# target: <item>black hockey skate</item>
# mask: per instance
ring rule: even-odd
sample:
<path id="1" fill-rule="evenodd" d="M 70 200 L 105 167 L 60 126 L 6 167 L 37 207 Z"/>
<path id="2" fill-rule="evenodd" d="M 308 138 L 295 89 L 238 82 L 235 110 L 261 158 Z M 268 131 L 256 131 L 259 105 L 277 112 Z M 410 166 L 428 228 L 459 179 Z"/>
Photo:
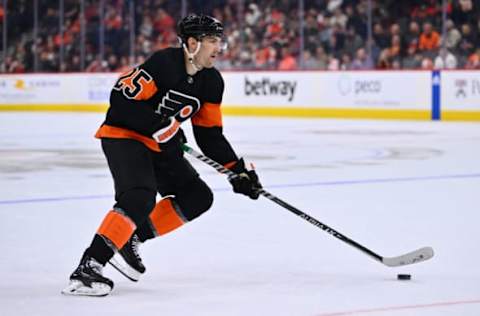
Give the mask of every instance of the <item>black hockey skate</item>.
<path id="1" fill-rule="evenodd" d="M 139 246 L 141 242 L 136 234 L 134 234 L 121 250 L 120 249 L 117 254 L 109 260 L 109 263 L 123 275 L 132 281 L 137 282 L 146 269 L 139 254 Z"/>
<path id="2" fill-rule="evenodd" d="M 96 296 L 106 296 L 111 292 L 114 286 L 113 281 L 103 276 L 102 271 L 103 265 L 93 258 L 84 253 L 79 265 L 70 277 L 70 283 L 66 288 L 62 290 L 62 294 L 69 295 Z"/>

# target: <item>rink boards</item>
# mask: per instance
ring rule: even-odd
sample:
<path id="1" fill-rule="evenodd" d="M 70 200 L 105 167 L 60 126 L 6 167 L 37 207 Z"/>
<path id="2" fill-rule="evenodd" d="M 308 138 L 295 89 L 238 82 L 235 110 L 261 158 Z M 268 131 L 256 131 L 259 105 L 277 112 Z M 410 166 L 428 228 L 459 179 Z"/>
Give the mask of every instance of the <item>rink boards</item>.
<path id="1" fill-rule="evenodd" d="M 455 120 L 480 121 L 480 71 L 461 71 L 386 71 L 276 71 L 222 72 L 225 80 L 225 92 L 223 102 L 223 113 L 230 115 L 347 118 L 427 120 Z M 115 73 L 75 73 L 71 74 L 16 74 L 0 75 L 0 110 L 27 111 L 104 111 L 108 105 L 109 93 L 119 74 Z"/>

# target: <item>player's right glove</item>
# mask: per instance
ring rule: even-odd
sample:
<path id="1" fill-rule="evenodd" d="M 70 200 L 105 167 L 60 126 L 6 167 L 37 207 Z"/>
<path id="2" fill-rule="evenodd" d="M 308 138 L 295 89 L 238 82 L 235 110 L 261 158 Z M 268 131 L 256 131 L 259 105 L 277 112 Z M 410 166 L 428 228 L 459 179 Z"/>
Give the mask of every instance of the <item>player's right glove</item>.
<path id="1" fill-rule="evenodd" d="M 229 177 L 229 180 L 232 186 L 235 193 L 243 194 L 253 199 L 258 199 L 259 195 L 259 191 L 262 187 L 262 186 L 254 169 L 247 170 L 243 158 L 236 162 L 234 166 L 229 168 L 239 176 L 233 177 Z"/>

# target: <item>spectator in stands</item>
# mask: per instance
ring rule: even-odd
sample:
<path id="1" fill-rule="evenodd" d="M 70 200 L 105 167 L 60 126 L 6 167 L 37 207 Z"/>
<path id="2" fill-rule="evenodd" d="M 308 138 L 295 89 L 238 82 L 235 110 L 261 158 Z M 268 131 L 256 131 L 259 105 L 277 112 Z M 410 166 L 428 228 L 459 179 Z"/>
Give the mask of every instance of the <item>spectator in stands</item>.
<path id="1" fill-rule="evenodd" d="M 328 70 L 332 70 L 337 71 L 335 70 L 340 70 L 340 60 L 334 55 L 329 55 L 328 59 L 328 63 L 327 68 Z"/>
<path id="2" fill-rule="evenodd" d="M 389 54 L 389 50 L 388 49 L 384 49 L 380 54 L 378 60 L 376 64 L 376 68 L 385 70 L 391 68 L 391 64 L 392 62 Z"/>
<path id="3" fill-rule="evenodd" d="M 154 26 L 153 25 L 152 18 L 148 15 L 147 15 L 143 17 L 139 30 L 139 33 L 147 38 L 153 37 Z"/>
<path id="4" fill-rule="evenodd" d="M 130 65 L 134 63 L 130 63 L 128 57 L 126 56 L 122 56 L 119 60 L 118 66 L 117 69 L 113 70 L 116 72 L 124 73 L 132 69 Z"/>
<path id="5" fill-rule="evenodd" d="M 401 45 L 402 47 L 402 37 L 400 25 L 397 23 L 392 23 L 390 26 L 390 42 L 391 42 L 393 37 L 399 37 Z"/>
<path id="6" fill-rule="evenodd" d="M 462 36 L 460 32 L 455 26 L 454 22 L 450 19 L 446 21 L 446 31 L 445 46 L 450 50 L 455 50 L 457 47 L 462 38 Z"/>
<path id="7" fill-rule="evenodd" d="M 351 69 L 354 70 L 365 70 L 372 69 L 373 67 L 373 63 L 370 57 L 367 53 L 364 47 L 360 48 L 356 51 L 356 56 L 351 65 Z"/>
<path id="8" fill-rule="evenodd" d="M 115 47 L 122 42 L 122 28 L 123 20 L 121 16 L 119 11 L 114 7 L 108 6 L 103 22 L 105 26 L 105 34 L 107 42 L 108 43 Z"/>
<path id="9" fill-rule="evenodd" d="M 269 17 L 271 22 L 267 25 L 266 31 L 266 35 L 267 37 L 278 38 L 284 28 L 285 24 L 285 17 L 284 13 L 283 13 L 278 10 L 274 8 L 275 9 L 272 9 Z"/>
<path id="10" fill-rule="evenodd" d="M 424 56 L 421 62 L 421 69 L 426 70 L 432 70 L 433 68 L 433 62 L 431 58 L 426 56 Z"/>
<path id="11" fill-rule="evenodd" d="M 354 8 L 352 3 L 346 6 L 345 11 L 348 18 L 347 28 L 352 27 L 354 28 L 356 33 L 361 36 L 364 41 L 367 39 L 367 12 L 366 3 L 358 2 Z"/>
<path id="12" fill-rule="evenodd" d="M 373 27 L 373 37 L 377 46 L 382 50 L 388 47 L 389 47 L 390 42 L 389 37 L 386 33 L 383 26 L 379 23 L 375 23 Z"/>
<path id="13" fill-rule="evenodd" d="M 216 63 L 216 68 L 220 69 L 218 70 L 231 69 L 233 66 L 231 60 L 226 54 L 222 54 L 217 57 L 218 59 Z"/>
<path id="14" fill-rule="evenodd" d="M 354 27 L 349 27 L 346 31 L 345 33 L 345 37 L 343 50 L 351 55 L 355 52 L 360 48 L 364 46 L 365 46 L 365 44 L 361 37 L 357 34 L 356 34 L 354 29 L 352 28 Z"/>
<path id="15" fill-rule="evenodd" d="M 313 12 L 310 11 L 308 15 L 306 16 L 305 20 L 304 31 L 303 29 L 304 35 L 304 43 L 306 48 L 309 49 L 314 50 L 318 44 L 318 39 L 319 27 L 317 22 L 316 17 Z"/>
<path id="16" fill-rule="evenodd" d="M 475 34 L 472 30 L 471 26 L 468 24 L 463 24 L 461 27 L 461 32 L 462 38 L 459 44 L 459 51 L 462 55 L 467 56 L 469 56 L 474 50 L 476 46 L 477 39 Z"/>
<path id="17" fill-rule="evenodd" d="M 423 31 L 421 35 L 420 36 L 419 45 L 419 49 L 423 51 L 430 51 L 434 50 L 438 48 L 440 44 L 440 37 L 439 33 L 434 30 L 431 23 L 426 21 L 423 25 Z"/>
<path id="18" fill-rule="evenodd" d="M 417 46 L 413 44 L 411 44 L 407 49 L 407 56 L 403 59 L 402 63 L 402 67 L 405 69 L 418 69 L 421 65 L 422 60 L 422 56 L 417 51 Z"/>
<path id="19" fill-rule="evenodd" d="M 320 45 L 324 45 L 328 42 L 331 37 L 333 32 L 333 28 L 329 25 L 328 21 L 329 21 L 328 17 L 324 17 L 321 13 L 317 18 L 318 22 L 318 38 L 320 42 Z"/>
<path id="20" fill-rule="evenodd" d="M 81 67 L 81 63 L 80 56 L 78 55 L 73 55 L 69 60 L 71 61 L 67 62 L 65 71 L 68 72 L 79 72 L 82 70 Z"/>
<path id="21" fill-rule="evenodd" d="M 346 28 L 348 19 L 347 15 L 343 13 L 341 7 L 337 7 L 334 11 L 334 13 L 329 22 L 332 27 L 336 25 L 339 26 L 344 29 Z"/>
<path id="22" fill-rule="evenodd" d="M 253 3 L 250 3 L 248 6 L 247 13 L 246 11 L 245 17 L 245 21 L 248 26 L 255 26 L 260 19 L 261 17 L 261 13 L 257 4 Z"/>
<path id="23" fill-rule="evenodd" d="M 298 68 L 296 57 L 305 57 L 304 66 L 335 69 L 343 68 L 345 54 L 355 57 L 351 67 L 366 68 L 357 58 L 358 49 L 367 46 L 367 0 L 305 0 L 304 48 L 311 53 L 300 52 L 299 33 L 299 16 L 296 1 L 276 1 L 268 0 L 239 2 L 231 0 L 208 1 L 192 0 L 188 1 L 188 9 L 208 10 L 229 24 L 227 36 L 229 44 L 228 56 L 219 63 L 223 69 L 234 67 L 264 69 L 277 69 L 283 57 L 282 46 L 289 46 Z M 7 41 L 8 45 L 9 65 L 17 65 L 1 71 L 33 71 L 35 53 L 38 58 L 38 71 L 80 71 L 80 10 L 77 2 L 72 0 L 65 1 L 63 38 L 60 38 L 58 5 L 51 1 L 39 1 L 40 13 L 37 46 L 32 39 L 33 17 L 32 7 L 26 0 L 18 1 L 9 1 Z M 420 54 L 432 59 L 437 57 L 440 43 L 441 15 L 441 2 L 437 0 L 386 1 L 374 1 L 373 41 L 371 45 L 370 64 L 385 68 L 395 68 L 399 65 L 405 68 L 419 67 Z M 99 17 L 99 1 L 85 0 L 85 45 L 86 59 L 82 62 L 90 69 L 106 69 L 93 60 L 103 44 L 104 60 L 107 64 L 111 54 L 115 55 L 118 70 L 131 66 L 129 34 L 130 30 L 128 2 L 117 0 L 105 1 L 104 17 Z M 153 51 L 176 43 L 174 18 L 181 12 L 179 1 L 169 0 L 144 0 L 137 3 L 135 9 L 135 56 L 146 57 Z M 447 7 L 446 37 L 443 45 L 457 58 L 457 67 L 471 66 L 470 58 L 475 59 L 475 49 L 480 46 L 480 2 L 469 0 L 449 0 Z M 104 22 L 105 30 L 104 43 L 100 44 L 99 22 Z M 63 43 L 65 61 L 60 62 L 59 49 Z M 4 19 L 3 6 L 0 6 L 0 22 Z M 408 24 L 408 30 L 400 34 L 400 29 Z M 419 23 L 423 23 L 423 32 L 420 32 Z M 245 8 L 240 7 L 241 3 L 245 3 Z"/>
<path id="24" fill-rule="evenodd" d="M 351 70 L 352 66 L 352 62 L 351 57 L 348 53 L 343 53 L 342 55 L 339 69 L 342 70 Z"/>
<path id="25" fill-rule="evenodd" d="M 401 70 L 402 66 L 402 64 L 400 58 L 394 58 L 392 61 L 391 65 L 391 69 L 394 70 Z"/>
<path id="26" fill-rule="evenodd" d="M 45 31 L 45 35 L 53 35 L 57 32 L 58 28 L 58 13 L 54 8 L 50 7 L 51 8 L 48 8 L 46 12 L 45 17 L 43 17 L 41 26 L 43 31 Z"/>
<path id="27" fill-rule="evenodd" d="M 434 69 L 455 69 L 457 66 L 457 58 L 450 52 L 445 48 L 441 48 L 438 55 L 434 60 Z"/>
<path id="28" fill-rule="evenodd" d="M 102 61 L 99 55 L 98 57 L 93 60 L 92 60 L 90 64 L 86 67 L 85 72 L 103 72 L 107 70 L 107 65 L 108 65 L 106 61 Z"/>
<path id="29" fill-rule="evenodd" d="M 333 13 L 336 10 L 342 5 L 343 0 L 328 0 L 327 6 L 327 10 Z"/>
<path id="30" fill-rule="evenodd" d="M 281 58 L 278 66 L 278 70 L 293 70 L 298 69 L 296 58 L 295 58 L 291 48 L 287 46 L 286 46 L 281 49 Z"/>
<path id="31" fill-rule="evenodd" d="M 239 64 L 234 65 L 239 68 L 248 70 L 249 69 L 254 69 L 255 67 L 252 56 L 252 54 L 250 51 L 246 50 L 242 50 L 239 54 Z"/>
<path id="32" fill-rule="evenodd" d="M 477 15 L 479 18 L 478 22 L 477 23 L 477 27 L 476 32 L 477 36 L 476 41 L 477 39 L 476 44 L 477 45 L 475 46 L 480 47 L 480 5 L 477 7 L 479 7 L 479 11 Z"/>
<path id="33" fill-rule="evenodd" d="M 171 31 L 173 31 L 175 27 L 175 22 L 171 15 L 168 14 L 164 9 L 160 8 L 158 8 L 154 16 L 155 17 L 153 22 L 154 28 L 154 29 L 157 33 L 161 33 Z"/>
<path id="34" fill-rule="evenodd" d="M 399 35 L 395 35 L 391 37 L 391 44 L 389 48 L 388 49 L 388 54 L 390 58 L 400 58 L 401 54 L 401 39 Z"/>
<path id="35" fill-rule="evenodd" d="M 303 69 L 318 69 L 320 68 L 320 64 L 319 62 L 314 55 L 312 55 L 311 51 L 307 49 L 303 51 Z"/>
<path id="36" fill-rule="evenodd" d="M 139 35 L 136 39 L 136 53 L 141 55 L 148 56 L 153 52 L 153 44 L 150 39 L 142 35 Z"/>
<path id="37" fill-rule="evenodd" d="M 406 46 L 408 47 L 413 44 L 414 46 L 415 44 L 415 48 L 419 48 L 418 47 L 420 36 L 420 29 L 419 24 L 415 21 L 411 21 L 409 25 L 409 28 L 407 34 L 406 33 L 405 38 Z"/>
<path id="38" fill-rule="evenodd" d="M 453 2 L 452 19 L 457 25 L 468 24 L 472 25 L 478 21 L 478 16 L 475 11 L 476 11 L 472 0 L 457 0 Z M 480 6 L 477 0 L 475 6 Z"/>
<path id="39" fill-rule="evenodd" d="M 57 57 L 53 51 L 49 51 L 45 50 L 46 51 L 42 51 L 39 57 L 39 69 L 43 72 L 53 72 L 57 70 L 58 70 Z"/>
<path id="40" fill-rule="evenodd" d="M 117 56 L 114 54 L 110 54 L 107 59 L 107 62 L 106 71 L 108 71 L 112 72 L 119 68 L 119 62 Z"/>
<path id="41" fill-rule="evenodd" d="M 467 62 L 465 66 L 466 69 L 480 69 L 480 47 L 477 47 L 476 51 L 469 56 Z"/>
<path id="42" fill-rule="evenodd" d="M 319 70 L 323 70 L 327 69 L 328 64 L 329 60 L 328 61 L 328 56 L 322 46 L 318 46 L 315 51 L 315 58 L 319 64 L 318 67 Z"/>
<path id="43" fill-rule="evenodd" d="M 328 52 L 333 53 L 341 52 L 344 48 L 345 40 L 345 33 L 343 29 L 342 29 L 340 25 L 336 25 L 332 27 L 332 31 L 328 42 L 325 44 Z"/>
<path id="44" fill-rule="evenodd" d="M 8 56 L 6 59 L 7 72 L 12 73 L 24 73 L 25 71 L 25 69 L 23 63 L 22 64 L 21 60 L 11 58 L 13 57 Z"/>
<path id="45" fill-rule="evenodd" d="M 268 39 L 264 39 L 262 43 L 262 47 L 254 50 L 256 51 L 255 56 L 255 68 L 264 69 L 275 69 L 277 64 L 277 52 L 276 50 Z"/>
<path id="46" fill-rule="evenodd" d="M 414 5 L 412 10 L 411 15 L 414 19 L 419 19 L 421 20 L 430 19 L 436 16 L 441 10 L 440 3 L 436 0 L 423 0 L 421 1 L 415 1 L 415 2 L 419 3 Z"/>

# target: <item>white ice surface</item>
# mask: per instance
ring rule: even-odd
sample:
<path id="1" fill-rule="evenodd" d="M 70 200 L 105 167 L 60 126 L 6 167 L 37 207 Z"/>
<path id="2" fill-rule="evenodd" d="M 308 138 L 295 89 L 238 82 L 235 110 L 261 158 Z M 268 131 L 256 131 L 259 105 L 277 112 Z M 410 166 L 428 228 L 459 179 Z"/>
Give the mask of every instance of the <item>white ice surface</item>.
<path id="1" fill-rule="evenodd" d="M 254 201 L 232 193 L 224 177 L 196 161 L 192 161 L 216 195 L 212 210 L 195 221 L 162 238 L 146 243 L 141 250 L 148 271 L 138 283 L 132 283 L 108 266 L 104 273 L 115 281 L 115 290 L 106 298 L 64 297 L 60 293 L 102 219 L 112 204 L 112 182 L 98 142 L 93 135 L 104 116 L 99 114 L 0 113 L 0 315 L 243 315 L 307 315 L 311 316 L 342 315 L 438 315 L 480 316 L 480 208 L 480 124 L 466 123 L 244 118 L 224 117 L 225 133 L 238 153 L 255 164 L 262 181 L 268 191 L 383 256 L 396 256 L 423 246 L 432 246 L 436 253 L 431 261 L 395 269 L 386 267 L 266 199 Z M 412 274 L 412 281 L 396 281 L 397 273 Z M 194 145 L 193 137 L 187 127 L 190 144 Z"/>

